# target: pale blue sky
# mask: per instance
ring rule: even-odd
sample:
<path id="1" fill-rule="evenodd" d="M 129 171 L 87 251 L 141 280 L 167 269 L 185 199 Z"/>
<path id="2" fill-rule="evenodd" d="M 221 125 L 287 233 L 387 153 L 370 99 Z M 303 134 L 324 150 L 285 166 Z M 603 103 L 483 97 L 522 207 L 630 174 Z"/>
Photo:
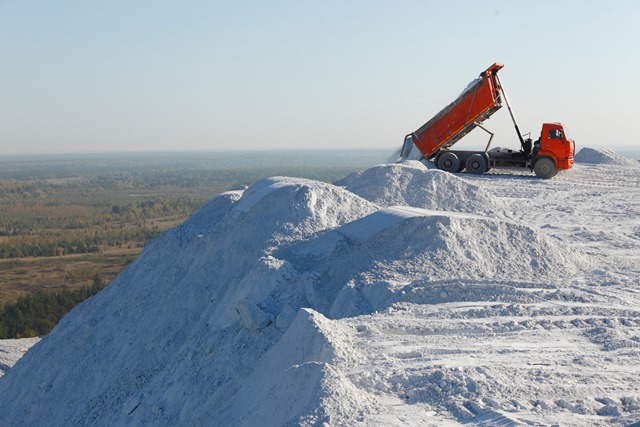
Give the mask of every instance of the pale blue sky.
<path id="1" fill-rule="evenodd" d="M 522 131 L 538 134 L 543 121 L 562 121 L 569 126 L 578 146 L 630 149 L 640 147 L 638 120 L 640 93 L 640 1 L 334 1 L 312 2 L 307 1 L 25 0 L 0 0 L 0 155 L 76 152 L 104 152 L 161 150 L 210 150 L 308 148 L 398 148 L 403 138 L 454 99 L 465 86 L 494 61 L 506 64 L 500 74 Z M 517 148 L 519 144 L 505 107 L 484 124 L 496 133 L 495 144 Z M 476 131 L 469 136 L 467 144 L 481 144 L 486 136 Z"/>

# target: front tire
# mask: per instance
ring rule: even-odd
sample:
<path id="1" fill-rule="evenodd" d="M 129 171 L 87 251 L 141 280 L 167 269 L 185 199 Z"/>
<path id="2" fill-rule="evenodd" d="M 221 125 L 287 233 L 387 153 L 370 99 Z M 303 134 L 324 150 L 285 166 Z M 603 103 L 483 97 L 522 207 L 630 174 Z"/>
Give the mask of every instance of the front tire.
<path id="1" fill-rule="evenodd" d="M 461 162 L 458 156 L 454 153 L 447 151 L 443 153 L 438 157 L 437 164 L 438 168 L 444 171 L 452 173 L 458 172 L 460 170 Z"/>
<path id="2" fill-rule="evenodd" d="M 534 165 L 534 171 L 537 176 L 544 179 L 549 179 L 554 177 L 557 173 L 557 169 L 554 161 L 546 156 L 542 158 L 538 159 Z"/>
<path id="3" fill-rule="evenodd" d="M 474 174 L 483 174 L 487 172 L 488 168 L 488 163 L 486 159 L 482 154 L 477 153 L 470 155 L 466 162 L 466 166 L 467 172 Z"/>

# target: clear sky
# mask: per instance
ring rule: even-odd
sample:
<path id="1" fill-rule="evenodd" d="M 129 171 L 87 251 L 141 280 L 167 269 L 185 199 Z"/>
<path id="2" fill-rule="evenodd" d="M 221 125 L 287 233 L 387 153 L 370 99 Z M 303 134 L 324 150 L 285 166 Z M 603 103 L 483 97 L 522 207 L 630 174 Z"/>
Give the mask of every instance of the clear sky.
<path id="1" fill-rule="evenodd" d="M 584 146 L 634 150 L 640 146 L 640 1 L 390 1 L 304 1 L 30 0 L 0 0 L 0 155 L 161 150 L 238 150 L 304 148 L 398 148 L 406 134 L 416 129 L 455 98 L 467 84 L 495 61 L 506 64 L 500 74 L 522 131 L 538 136 L 542 121 L 560 121 L 568 124 L 578 147 Z M 519 144 L 505 107 L 484 124 L 496 133 L 495 144 L 517 148 Z M 478 130 L 468 136 L 470 143 L 486 138 Z"/>

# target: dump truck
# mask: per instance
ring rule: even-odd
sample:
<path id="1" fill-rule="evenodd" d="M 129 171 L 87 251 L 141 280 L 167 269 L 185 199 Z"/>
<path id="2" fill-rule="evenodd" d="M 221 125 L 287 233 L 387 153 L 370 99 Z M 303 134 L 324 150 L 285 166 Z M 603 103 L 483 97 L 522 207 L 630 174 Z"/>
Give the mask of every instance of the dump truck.
<path id="1" fill-rule="evenodd" d="M 530 137 L 526 138 L 522 135 L 497 72 L 505 66 L 499 63 L 495 63 L 488 68 L 461 93 L 459 97 L 419 128 L 405 137 L 400 157 L 406 159 L 414 146 L 422 153 L 421 159 L 432 161 L 439 169 L 453 173 L 465 171 L 475 174 L 483 174 L 494 168 L 509 168 L 528 169 L 538 177 L 548 179 L 554 177 L 559 170 L 570 169 L 574 164 L 575 143 L 570 137 L 566 126 L 561 123 L 543 123 L 539 138 L 533 143 Z M 503 102 L 507 107 L 520 142 L 520 149 L 490 148 L 494 134 L 481 124 L 502 107 Z M 480 128 L 489 134 L 489 140 L 483 151 L 458 150 L 450 149 L 474 128 Z"/>

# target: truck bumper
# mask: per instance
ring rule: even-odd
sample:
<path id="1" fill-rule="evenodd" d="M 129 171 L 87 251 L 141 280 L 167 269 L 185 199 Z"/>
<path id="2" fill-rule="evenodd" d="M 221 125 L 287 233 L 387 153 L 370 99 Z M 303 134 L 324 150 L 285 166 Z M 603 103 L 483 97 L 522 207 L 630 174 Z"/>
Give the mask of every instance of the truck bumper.
<path id="1" fill-rule="evenodd" d="M 557 169 L 571 169 L 574 163 L 574 158 L 572 155 L 571 157 L 565 158 L 561 158 L 557 159 Z"/>

